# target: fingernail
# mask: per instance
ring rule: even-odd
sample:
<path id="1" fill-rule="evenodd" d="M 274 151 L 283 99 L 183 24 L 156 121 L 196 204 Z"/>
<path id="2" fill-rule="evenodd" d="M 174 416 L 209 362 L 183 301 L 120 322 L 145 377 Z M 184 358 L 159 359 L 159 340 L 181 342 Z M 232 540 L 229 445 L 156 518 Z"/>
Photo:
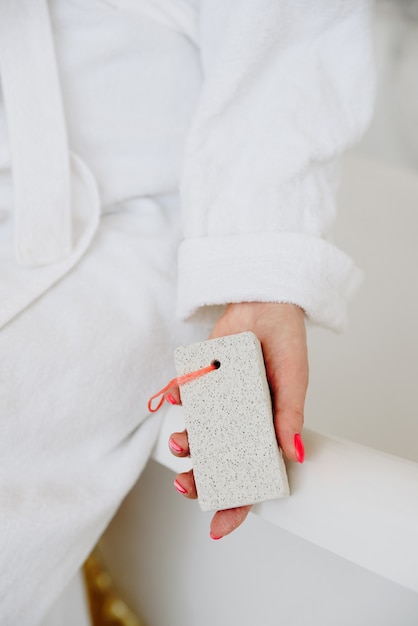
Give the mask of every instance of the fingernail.
<path id="1" fill-rule="evenodd" d="M 223 538 L 219 536 L 215 536 L 212 532 L 211 530 L 210 532 L 210 537 L 211 539 L 216 541 L 221 539 Z"/>
<path id="2" fill-rule="evenodd" d="M 302 438 L 300 434 L 295 434 L 294 439 L 294 443 L 296 455 L 297 459 L 299 463 L 303 463 L 305 455 L 304 446 Z"/>
<path id="3" fill-rule="evenodd" d="M 176 489 L 179 493 L 183 494 L 187 493 L 187 491 L 176 479 L 174 482 L 174 485 Z"/>
<path id="4" fill-rule="evenodd" d="M 173 405 L 177 405 L 177 401 L 176 400 L 173 396 L 172 394 L 168 393 L 165 397 L 168 402 Z"/>
<path id="5" fill-rule="evenodd" d="M 169 446 L 173 451 L 177 453 L 181 453 L 183 452 L 183 448 L 176 443 L 171 437 L 169 441 Z"/>

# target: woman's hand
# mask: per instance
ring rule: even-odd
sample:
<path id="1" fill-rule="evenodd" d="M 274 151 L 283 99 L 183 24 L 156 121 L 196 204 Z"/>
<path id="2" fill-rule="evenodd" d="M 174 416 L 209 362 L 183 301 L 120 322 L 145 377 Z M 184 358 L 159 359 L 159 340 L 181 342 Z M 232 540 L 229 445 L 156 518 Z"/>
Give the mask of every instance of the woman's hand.
<path id="1" fill-rule="evenodd" d="M 229 305 L 213 329 L 210 339 L 246 331 L 253 331 L 261 341 L 268 379 L 273 398 L 274 420 L 276 434 L 280 445 L 284 453 L 290 460 L 303 462 L 304 450 L 301 435 L 303 425 L 304 405 L 308 382 L 308 365 L 304 312 L 297 305 L 283 303 L 241 303 Z M 217 512 L 212 519 L 210 535 L 214 539 L 219 539 L 228 534 L 240 525 L 246 517 L 251 507 L 246 506 Z M 197 493 L 192 470 L 177 476 L 175 482 L 176 489 L 186 497 L 196 499 Z M 171 452 L 178 457 L 185 457 L 189 455 L 187 431 L 172 434 L 169 444 Z M 179 388 L 172 388 L 166 394 L 166 399 L 173 404 L 180 404 Z"/>

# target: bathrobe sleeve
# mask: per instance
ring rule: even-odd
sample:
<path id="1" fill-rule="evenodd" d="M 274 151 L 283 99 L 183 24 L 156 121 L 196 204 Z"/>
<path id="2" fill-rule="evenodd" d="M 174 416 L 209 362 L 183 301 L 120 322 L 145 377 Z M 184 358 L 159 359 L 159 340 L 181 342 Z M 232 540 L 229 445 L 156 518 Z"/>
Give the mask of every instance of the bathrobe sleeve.
<path id="1" fill-rule="evenodd" d="M 178 314 L 185 319 L 204 307 L 231 302 L 254 301 L 291 302 L 300 305 L 314 322 L 336 329 L 344 327 L 347 300 L 359 282 L 361 274 L 351 259 L 328 240 L 335 213 L 335 165 L 337 157 L 362 134 L 372 114 L 374 83 L 370 29 L 371 4 L 364 0 L 315 0 L 202 0 L 200 6 L 201 59 L 204 78 L 202 90 L 188 136 L 181 186 L 184 235 L 179 251 Z"/>

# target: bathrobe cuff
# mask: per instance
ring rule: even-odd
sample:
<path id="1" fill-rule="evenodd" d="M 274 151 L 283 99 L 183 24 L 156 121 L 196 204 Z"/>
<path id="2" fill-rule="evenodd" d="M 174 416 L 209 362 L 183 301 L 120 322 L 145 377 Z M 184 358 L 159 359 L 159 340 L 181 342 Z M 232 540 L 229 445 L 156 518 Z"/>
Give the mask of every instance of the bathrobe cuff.
<path id="1" fill-rule="evenodd" d="M 347 301 L 360 283 L 363 275 L 349 256 L 324 239 L 298 233 L 258 233 L 185 239 L 179 247 L 178 288 L 178 315 L 182 318 L 190 318 L 202 307 L 237 302 L 287 302 L 300 306 L 311 321 L 337 331 L 343 330 L 346 324 L 346 309 Z"/>

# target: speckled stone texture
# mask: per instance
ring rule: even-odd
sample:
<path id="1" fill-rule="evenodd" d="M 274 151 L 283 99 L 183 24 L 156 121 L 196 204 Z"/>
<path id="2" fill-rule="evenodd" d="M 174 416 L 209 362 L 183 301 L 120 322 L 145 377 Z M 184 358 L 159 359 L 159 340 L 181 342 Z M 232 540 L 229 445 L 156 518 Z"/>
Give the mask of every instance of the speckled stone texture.
<path id="1" fill-rule="evenodd" d="M 251 331 L 180 347 L 175 351 L 175 359 L 178 376 L 203 368 L 214 361 L 220 361 L 220 367 L 180 387 L 199 502 L 203 511 L 226 509 L 290 495 L 285 465 L 275 436 L 270 395 L 260 342 Z"/>

